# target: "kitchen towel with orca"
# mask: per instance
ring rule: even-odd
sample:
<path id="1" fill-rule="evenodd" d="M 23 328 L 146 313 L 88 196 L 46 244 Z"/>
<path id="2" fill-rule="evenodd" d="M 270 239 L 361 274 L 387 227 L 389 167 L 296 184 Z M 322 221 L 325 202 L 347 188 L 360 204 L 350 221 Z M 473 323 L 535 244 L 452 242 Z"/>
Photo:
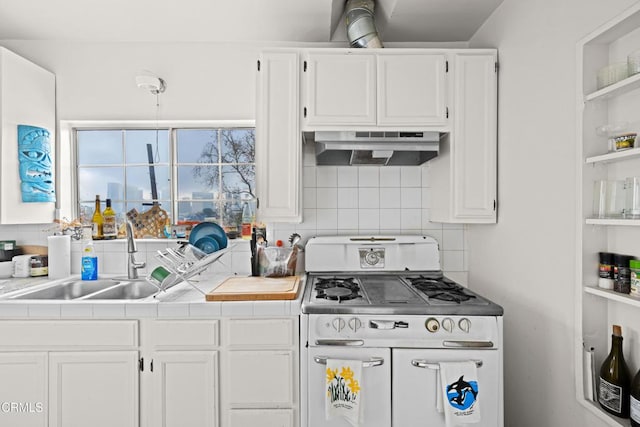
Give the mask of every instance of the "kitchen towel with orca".
<path id="1" fill-rule="evenodd" d="M 336 418 L 344 418 L 354 427 L 360 425 L 362 410 L 362 361 L 358 360 L 348 360 L 328 359 L 326 366 L 326 398 L 325 403 L 326 417 L 327 421 Z"/>
<path id="2" fill-rule="evenodd" d="M 446 426 L 451 427 L 462 424 L 468 424 L 480 422 L 479 388 L 476 362 L 472 361 L 464 361 L 462 362 L 443 362 L 439 363 L 441 391 L 443 398 L 443 403 Z"/>

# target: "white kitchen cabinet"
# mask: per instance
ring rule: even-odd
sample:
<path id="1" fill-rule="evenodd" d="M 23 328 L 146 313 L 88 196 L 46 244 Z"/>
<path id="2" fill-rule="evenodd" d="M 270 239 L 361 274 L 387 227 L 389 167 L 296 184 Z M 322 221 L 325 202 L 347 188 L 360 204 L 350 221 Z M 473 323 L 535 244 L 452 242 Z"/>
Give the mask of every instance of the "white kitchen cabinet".
<path id="1" fill-rule="evenodd" d="M 50 135 L 51 171 L 55 171 L 55 75 L 5 48 L 0 47 L 0 156 L 1 160 L 0 175 L 0 224 L 11 224 L 49 223 L 54 220 L 55 202 L 37 202 L 23 203 L 19 171 L 18 140 L 17 125 L 28 125 L 47 129 Z"/>
<path id="2" fill-rule="evenodd" d="M 72 427 L 81 426 L 104 427 L 135 427 L 139 425 L 138 401 L 139 397 L 138 370 L 138 351 L 116 351 L 82 352 L 52 352 L 49 356 L 49 427 Z"/>
<path id="3" fill-rule="evenodd" d="M 447 121 L 446 92 L 446 81 L 447 61 L 444 53 L 418 53 L 396 54 L 392 51 L 377 55 L 377 79 L 378 83 L 377 122 L 379 126 L 422 126 L 445 125 Z"/>
<path id="4" fill-rule="evenodd" d="M 428 163 L 432 194 L 431 221 L 450 223 L 495 223 L 497 217 L 497 52 L 493 50 L 457 50 L 451 54 L 450 71 L 453 75 L 451 87 L 453 102 L 451 112 L 452 126 L 451 133 L 441 142 L 439 155 Z"/>
<path id="5" fill-rule="evenodd" d="M 236 427 L 254 426 L 267 427 L 292 427 L 298 424 L 294 420 L 294 413 L 292 410 L 280 409 L 273 409 L 269 410 L 261 409 L 240 409 L 230 411 L 229 420 L 229 425 Z"/>
<path id="6" fill-rule="evenodd" d="M 303 106 L 303 130 L 311 130 L 333 128 L 339 129 L 370 128 L 375 126 L 401 129 L 411 127 L 421 128 L 434 126 L 447 127 L 446 92 L 446 55 L 444 51 L 407 50 L 380 50 L 320 49 L 306 52 L 304 67 L 305 88 Z"/>
<path id="7" fill-rule="evenodd" d="M 157 351 L 153 356 L 152 386 L 153 402 L 150 416 L 151 422 L 150 426 L 159 427 L 216 427 L 218 423 L 218 351 Z"/>
<path id="8" fill-rule="evenodd" d="M 258 65 L 255 160 L 256 164 L 256 187 L 258 199 L 257 218 L 264 222 L 301 222 L 302 218 L 301 204 L 302 174 L 302 145 L 299 127 L 299 52 L 287 50 L 270 51 L 262 51 Z"/>
<path id="9" fill-rule="evenodd" d="M 7 352 L 0 354 L 0 402 L 3 406 L 0 411 L 0 425 L 16 427 L 47 427 L 48 368 L 46 352 Z"/>
<path id="10" fill-rule="evenodd" d="M 576 261 L 576 285 L 575 372 L 577 400 L 606 424 L 613 426 L 629 426 L 629 421 L 607 415 L 588 393 L 589 366 L 584 361 L 585 349 L 594 348 L 596 375 L 609 350 L 613 323 L 621 325 L 624 339 L 623 348 L 630 369 L 640 367 L 640 356 L 636 350 L 640 342 L 640 300 L 627 295 L 598 287 L 598 252 L 609 252 L 634 256 L 640 260 L 640 249 L 637 244 L 640 234 L 640 221 L 621 217 L 609 218 L 596 218 L 593 213 L 594 183 L 600 180 L 619 180 L 638 175 L 640 164 L 640 149 L 636 148 L 608 154 L 608 136 L 597 134 L 596 128 L 608 124 L 629 122 L 620 132 L 640 132 L 640 74 L 633 75 L 603 88 L 597 88 L 597 72 L 608 64 L 626 61 L 626 56 L 640 46 L 640 4 L 636 4 L 622 14 L 598 28 L 577 44 L 578 71 L 577 80 L 577 160 Z"/>

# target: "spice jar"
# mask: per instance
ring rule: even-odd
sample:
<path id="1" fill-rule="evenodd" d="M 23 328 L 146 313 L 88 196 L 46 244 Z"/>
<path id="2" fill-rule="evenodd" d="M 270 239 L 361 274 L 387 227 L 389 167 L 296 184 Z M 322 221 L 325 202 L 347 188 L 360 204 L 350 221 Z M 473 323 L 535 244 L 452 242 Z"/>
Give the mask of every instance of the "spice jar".
<path id="1" fill-rule="evenodd" d="M 598 285 L 600 288 L 612 290 L 613 289 L 614 279 L 613 281 L 614 265 L 614 254 L 606 252 L 599 252 L 599 276 Z"/>
<path id="2" fill-rule="evenodd" d="M 632 256 L 624 255 L 614 254 L 614 286 L 613 290 L 616 292 L 628 294 L 630 293 L 630 287 L 631 273 L 629 263 L 633 258 Z"/>
<path id="3" fill-rule="evenodd" d="M 630 263 L 631 276 L 630 283 L 630 295 L 636 297 L 640 297 L 640 260 L 631 260 Z"/>

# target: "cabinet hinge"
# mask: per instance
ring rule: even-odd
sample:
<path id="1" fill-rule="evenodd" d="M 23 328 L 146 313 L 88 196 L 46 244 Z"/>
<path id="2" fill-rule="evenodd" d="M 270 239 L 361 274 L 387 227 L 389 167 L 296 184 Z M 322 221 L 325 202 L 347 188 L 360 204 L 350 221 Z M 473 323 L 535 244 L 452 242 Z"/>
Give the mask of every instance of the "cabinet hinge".
<path id="1" fill-rule="evenodd" d="M 305 106 L 303 109 L 303 117 L 306 118 L 307 116 L 307 109 Z"/>
<path id="2" fill-rule="evenodd" d="M 495 65 L 495 72 L 497 73 L 499 69 L 499 64 L 496 60 Z"/>
<path id="3" fill-rule="evenodd" d="M 139 361 L 139 371 L 142 372 L 144 371 L 144 358 L 140 358 Z"/>
<path id="4" fill-rule="evenodd" d="M 497 206 L 497 202 L 494 198 L 493 205 L 493 210 L 496 211 Z"/>
<path id="5" fill-rule="evenodd" d="M 449 118 L 449 109 L 450 108 L 446 107 L 446 118 Z"/>
<path id="6" fill-rule="evenodd" d="M 154 363 L 153 358 L 150 363 L 150 371 L 153 372 L 154 370 Z"/>
<path id="7" fill-rule="evenodd" d="M 306 72 L 307 70 L 307 61 L 303 61 L 303 72 Z"/>
<path id="8" fill-rule="evenodd" d="M 260 71 L 261 67 L 261 63 L 259 59 L 257 62 L 257 70 Z"/>
<path id="9" fill-rule="evenodd" d="M 258 198 L 256 198 L 256 209 L 259 209 L 260 207 L 260 199 Z"/>
<path id="10" fill-rule="evenodd" d="M 445 62 L 445 72 L 448 73 L 449 71 L 449 64 L 448 60 L 446 61 Z"/>

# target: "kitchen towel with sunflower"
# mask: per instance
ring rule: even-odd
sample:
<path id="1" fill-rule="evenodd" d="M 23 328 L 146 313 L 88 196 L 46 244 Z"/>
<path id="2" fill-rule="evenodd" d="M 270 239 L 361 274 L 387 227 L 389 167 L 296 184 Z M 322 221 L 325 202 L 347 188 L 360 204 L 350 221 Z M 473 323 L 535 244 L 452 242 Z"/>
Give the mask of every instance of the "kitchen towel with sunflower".
<path id="1" fill-rule="evenodd" d="M 326 373 L 326 397 L 325 401 L 326 419 L 329 420 L 342 417 L 355 427 L 360 424 L 362 405 L 361 399 L 362 379 L 362 361 L 358 360 L 348 360 L 328 359 Z"/>

